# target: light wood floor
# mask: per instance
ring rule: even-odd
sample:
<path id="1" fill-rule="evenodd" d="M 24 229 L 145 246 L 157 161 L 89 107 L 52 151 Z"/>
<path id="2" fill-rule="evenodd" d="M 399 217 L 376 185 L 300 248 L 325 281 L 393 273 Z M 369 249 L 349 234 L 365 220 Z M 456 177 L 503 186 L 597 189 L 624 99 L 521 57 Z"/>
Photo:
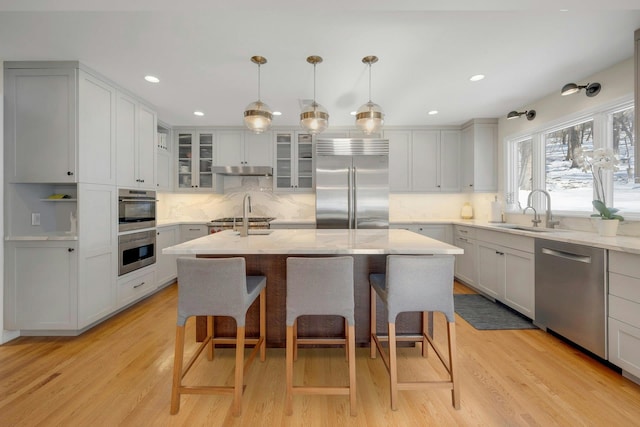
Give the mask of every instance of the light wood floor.
<path id="1" fill-rule="evenodd" d="M 446 426 L 450 425 L 515 426 L 623 426 L 640 425 L 640 387 L 550 335 L 538 330 L 499 331 L 477 331 L 458 316 L 457 323 L 462 402 L 460 411 L 452 409 L 449 391 L 400 391 L 398 412 L 389 409 L 388 378 L 381 359 L 370 360 L 366 348 L 357 348 L 357 417 L 350 417 L 347 397 L 294 396 L 294 415 L 284 416 L 285 366 L 285 349 L 268 349 L 266 362 L 255 361 L 246 377 L 242 416 L 236 419 L 230 414 L 231 398 L 227 396 L 183 396 L 180 413 L 171 417 L 169 410 L 176 312 L 177 290 L 173 285 L 79 337 L 69 338 L 20 338 L 0 347 L 0 426 L 56 425 L 67 426 L 334 426 Z M 297 380 L 303 375 L 310 381 L 335 381 L 346 383 L 347 367 L 342 349 L 302 349 L 295 367 Z M 194 366 L 192 380 L 233 383 L 233 349 L 219 350 L 213 366 L 203 358 Z M 401 378 L 430 377 L 442 372 L 433 353 L 425 362 L 416 348 L 403 348 L 399 360 Z M 436 315 L 436 336 L 444 339 L 444 319 Z M 188 320 L 187 337 L 194 335 L 194 321 Z M 456 293 L 470 291 L 456 284 Z"/>

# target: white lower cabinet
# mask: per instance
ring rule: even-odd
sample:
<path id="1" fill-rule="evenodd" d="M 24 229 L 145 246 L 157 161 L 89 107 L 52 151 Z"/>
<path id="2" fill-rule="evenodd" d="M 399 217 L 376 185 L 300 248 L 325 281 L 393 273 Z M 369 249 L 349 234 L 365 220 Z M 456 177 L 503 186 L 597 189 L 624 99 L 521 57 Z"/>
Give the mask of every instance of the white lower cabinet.
<path id="1" fill-rule="evenodd" d="M 403 229 L 427 236 L 428 237 L 450 244 L 452 243 L 452 226 L 448 224 L 425 224 L 403 223 L 390 224 L 390 228 L 399 229 Z"/>
<path id="2" fill-rule="evenodd" d="M 5 259 L 6 264 L 5 329 L 37 330 L 77 330 L 77 267 L 78 261 L 76 241 L 7 241 Z"/>
<path id="3" fill-rule="evenodd" d="M 454 238 L 453 245 L 458 247 L 464 250 L 464 253 L 460 255 L 456 255 L 455 268 L 455 276 L 461 281 L 470 286 L 475 286 L 476 280 L 476 258 L 477 244 L 475 238 L 475 229 L 471 227 L 461 226 L 456 225 L 454 228 Z"/>
<path id="4" fill-rule="evenodd" d="M 155 266 L 152 266 L 137 270 L 119 278 L 117 284 L 117 305 L 119 309 L 153 292 L 157 287 Z"/>
<path id="5" fill-rule="evenodd" d="M 180 227 L 180 243 L 181 243 L 201 237 L 208 235 L 208 226 L 205 224 L 181 224 Z"/>
<path id="6" fill-rule="evenodd" d="M 640 379 L 640 272 L 637 267 L 640 262 L 640 256 L 616 251 L 609 251 L 609 307 L 608 330 L 608 358 L 610 362 L 636 377 Z"/>
<path id="7" fill-rule="evenodd" d="M 178 244 L 179 242 L 179 226 L 175 225 L 171 226 L 157 227 L 157 232 L 156 245 L 157 249 L 156 260 L 156 272 L 157 284 L 159 287 L 175 280 L 177 276 L 177 255 L 172 255 L 162 254 L 162 249 Z"/>
<path id="8" fill-rule="evenodd" d="M 534 320 L 535 294 L 535 286 L 534 239 L 529 237 L 478 229 L 476 233 L 477 243 L 477 277 L 476 288 L 530 318 Z"/>

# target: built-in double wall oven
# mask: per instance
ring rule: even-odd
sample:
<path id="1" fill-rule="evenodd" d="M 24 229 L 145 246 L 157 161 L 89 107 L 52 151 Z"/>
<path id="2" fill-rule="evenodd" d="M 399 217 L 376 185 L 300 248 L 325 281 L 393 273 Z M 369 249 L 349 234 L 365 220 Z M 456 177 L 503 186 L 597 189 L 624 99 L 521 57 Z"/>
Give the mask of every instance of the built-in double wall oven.
<path id="1" fill-rule="evenodd" d="M 156 259 L 156 195 L 155 191 L 131 189 L 120 189 L 118 202 L 119 212 L 118 237 L 119 265 L 118 274 L 122 275 L 155 263 Z"/>

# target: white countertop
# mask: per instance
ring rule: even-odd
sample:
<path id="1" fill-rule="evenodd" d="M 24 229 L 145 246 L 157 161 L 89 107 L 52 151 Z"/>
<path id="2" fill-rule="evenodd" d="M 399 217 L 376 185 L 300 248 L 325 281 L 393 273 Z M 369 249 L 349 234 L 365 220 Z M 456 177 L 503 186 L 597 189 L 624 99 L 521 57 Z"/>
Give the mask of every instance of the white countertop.
<path id="1" fill-rule="evenodd" d="M 220 255 L 283 254 L 298 254 L 302 255 L 325 254 L 347 255 L 352 254 L 383 254 L 444 255 L 463 254 L 463 249 L 405 230 L 389 229 L 332 230 L 303 229 L 289 229 L 285 230 L 273 230 L 269 235 L 251 235 L 247 237 L 241 237 L 235 232 L 230 230 L 206 236 L 163 249 L 162 254 L 191 255 L 207 254 Z"/>

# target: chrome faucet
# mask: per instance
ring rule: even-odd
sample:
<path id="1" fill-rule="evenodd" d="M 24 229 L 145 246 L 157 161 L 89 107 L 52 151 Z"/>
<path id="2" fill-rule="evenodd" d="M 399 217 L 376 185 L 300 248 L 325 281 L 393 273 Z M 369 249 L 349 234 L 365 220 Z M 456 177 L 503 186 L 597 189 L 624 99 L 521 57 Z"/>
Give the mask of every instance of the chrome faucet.
<path id="1" fill-rule="evenodd" d="M 538 225 L 541 221 L 537 212 L 532 206 L 528 206 L 524 208 L 523 213 L 524 215 L 528 209 L 529 209 L 533 210 L 534 214 L 534 216 L 532 220 L 533 226 L 533 227 L 537 227 Z"/>
<path id="2" fill-rule="evenodd" d="M 246 192 L 243 199 L 243 220 L 242 227 L 240 233 L 240 237 L 244 237 L 248 236 L 248 213 L 252 211 L 251 204 L 251 199 L 250 195 Z"/>
<path id="3" fill-rule="evenodd" d="M 534 227 L 537 227 L 537 224 L 541 222 L 538 216 L 537 221 L 536 220 L 536 212 L 532 205 L 532 197 L 534 193 L 539 192 L 545 195 L 546 199 L 546 211 L 544 228 L 554 228 L 554 226 L 559 224 L 559 221 L 553 220 L 552 216 L 551 205 L 551 198 L 548 192 L 544 190 L 540 189 L 534 189 L 529 193 L 527 203 L 527 207 L 523 211 L 524 214 L 528 208 L 534 209 L 534 220 L 532 220 Z"/>

